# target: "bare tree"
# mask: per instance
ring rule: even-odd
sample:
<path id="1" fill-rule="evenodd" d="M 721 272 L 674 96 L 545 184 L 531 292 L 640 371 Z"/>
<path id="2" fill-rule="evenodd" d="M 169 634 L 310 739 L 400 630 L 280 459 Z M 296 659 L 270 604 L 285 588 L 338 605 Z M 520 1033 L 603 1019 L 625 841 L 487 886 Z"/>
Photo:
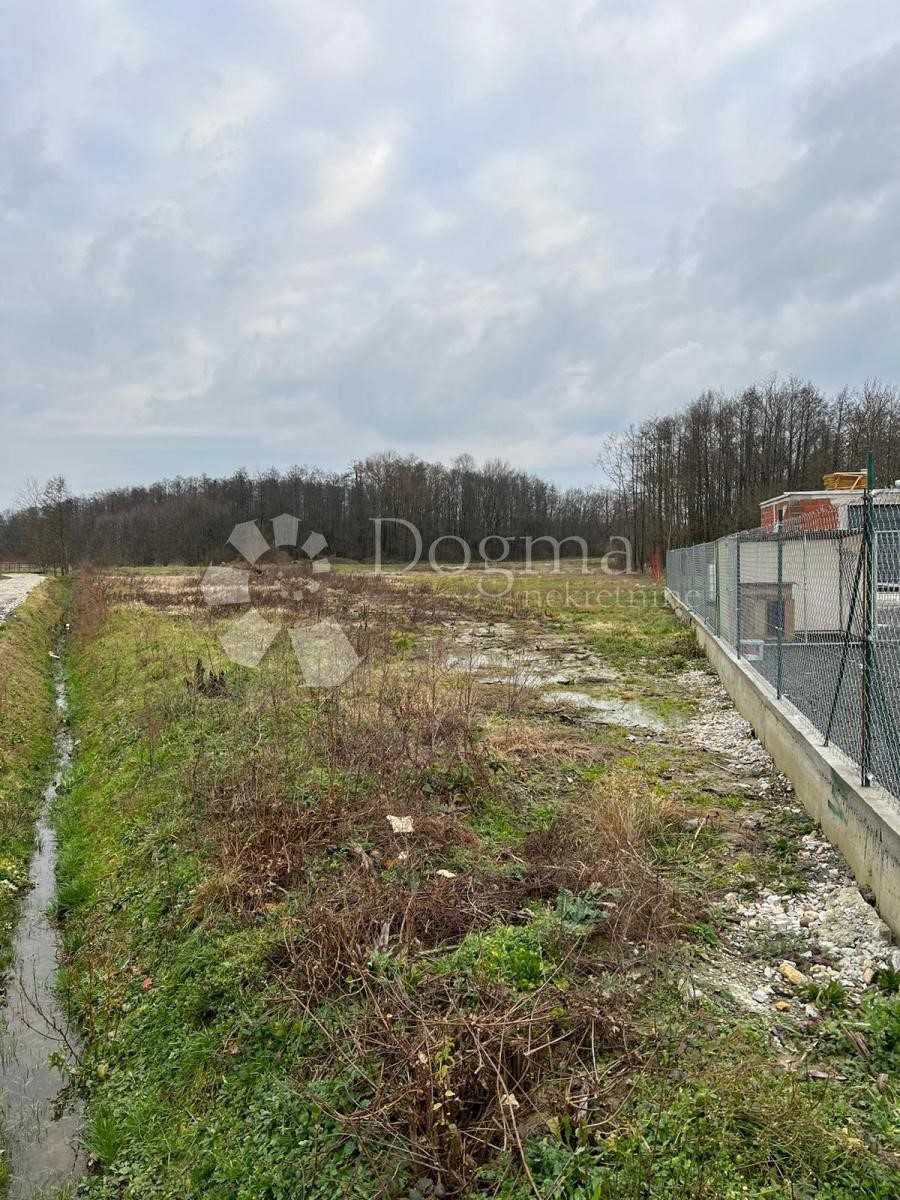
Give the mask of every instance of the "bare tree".
<path id="1" fill-rule="evenodd" d="M 42 484 L 32 478 L 26 481 L 19 498 L 19 508 L 15 513 L 6 515 L 5 522 L 13 527 L 14 537 L 7 532 L 7 553 L 19 554 L 46 570 L 53 569 L 64 572 L 71 567 L 71 548 L 75 502 L 62 475 L 56 475 Z"/>

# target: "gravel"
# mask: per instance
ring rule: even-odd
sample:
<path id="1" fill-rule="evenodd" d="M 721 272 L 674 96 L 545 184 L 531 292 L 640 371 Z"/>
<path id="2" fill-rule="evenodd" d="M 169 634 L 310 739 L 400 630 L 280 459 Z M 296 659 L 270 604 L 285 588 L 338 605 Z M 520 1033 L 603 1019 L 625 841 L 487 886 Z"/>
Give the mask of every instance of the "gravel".
<path id="1" fill-rule="evenodd" d="M 900 970 L 900 951 L 892 945 L 891 931 L 861 892 L 840 852 L 816 829 L 797 838 L 794 867 L 807 886 L 800 895 L 764 891 L 753 897 L 730 891 L 722 900 L 728 931 L 722 951 L 702 965 L 693 981 L 703 987 L 724 986 L 738 1003 L 754 1011 L 771 1011 L 775 1016 L 789 1009 L 808 1016 L 802 995 L 805 985 L 838 981 L 847 991 L 852 1005 L 872 983 L 879 967 L 888 964 Z M 756 798 L 743 824 L 764 836 L 783 837 L 784 817 L 802 817 L 804 810 L 797 804 L 789 781 L 777 772 L 773 760 L 756 739 L 749 724 L 737 713 L 717 678 L 702 671 L 688 671 L 678 677 L 682 688 L 698 699 L 699 715 L 679 732 L 688 743 L 723 756 L 745 793 Z M 759 954 L 758 946 L 781 936 L 793 948 L 789 959 L 778 966 Z"/>
<path id="2" fill-rule="evenodd" d="M 21 573 L 11 575 L 5 578 L 0 578 L 0 622 L 4 621 L 18 605 L 23 601 L 30 591 L 44 580 L 45 576 L 39 574 Z"/>
<path id="3" fill-rule="evenodd" d="M 561 686 L 603 684 L 613 683 L 619 679 L 619 673 L 606 665 L 600 656 L 590 651 L 573 649 L 571 641 L 562 636 L 542 636 L 525 645 L 518 641 L 517 631 L 507 623 L 499 621 L 489 625 L 458 623 L 454 628 L 453 649 L 446 659 L 448 669 L 478 672 L 491 671 L 489 675 L 479 677 L 481 683 L 498 685 L 513 682 L 519 686 L 533 688 L 551 685 Z"/>
<path id="4" fill-rule="evenodd" d="M 698 699 L 698 715 L 681 729 L 682 737 L 691 744 L 725 756 L 729 768 L 749 776 L 770 776 L 775 770 L 774 763 L 755 736 L 751 726 L 736 710 L 724 689 L 715 679 L 701 671 L 685 671 L 678 676 L 679 685 Z"/>

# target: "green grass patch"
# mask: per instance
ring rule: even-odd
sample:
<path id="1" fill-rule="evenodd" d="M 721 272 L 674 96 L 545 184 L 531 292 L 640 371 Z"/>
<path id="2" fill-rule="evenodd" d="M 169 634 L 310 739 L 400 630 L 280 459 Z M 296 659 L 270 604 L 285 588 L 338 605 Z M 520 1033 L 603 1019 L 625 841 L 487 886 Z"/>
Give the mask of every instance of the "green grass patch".
<path id="1" fill-rule="evenodd" d="M 539 1197 L 564 1196 L 568 1200 L 668 1200 L 673 1196 L 704 1200 L 813 1200 L 891 1200 L 897 1194 L 898 1172 L 886 1147 L 897 1144 L 895 1094 L 879 1094 L 872 1076 L 867 1083 L 840 1087 L 807 1078 L 804 1073 L 773 1073 L 769 1058 L 765 1025 L 748 1020 L 738 1023 L 710 1005 L 703 1009 L 692 1026 L 685 1024 L 679 1002 L 674 997 L 656 1009 L 655 1056 L 644 1072 L 634 1072 L 607 1098 L 616 1115 L 598 1128 L 569 1114 L 553 1122 L 551 1133 L 530 1140 L 525 1153 Z M 536 1190 L 518 1183 L 503 1183 L 498 1171 L 480 1197 L 527 1200 Z M 875 1126 L 883 1139 L 883 1153 L 874 1152 L 864 1128 Z"/>

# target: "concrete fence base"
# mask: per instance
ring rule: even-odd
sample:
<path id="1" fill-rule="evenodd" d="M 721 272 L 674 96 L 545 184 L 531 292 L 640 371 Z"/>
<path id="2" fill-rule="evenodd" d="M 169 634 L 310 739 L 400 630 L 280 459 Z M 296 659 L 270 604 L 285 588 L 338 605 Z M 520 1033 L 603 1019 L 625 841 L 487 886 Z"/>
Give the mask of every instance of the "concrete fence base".
<path id="1" fill-rule="evenodd" d="M 675 595 L 666 590 L 666 601 L 679 617 L 694 627 L 698 642 L 742 716 L 749 722 L 760 742 L 792 784 L 798 799 L 832 844 L 842 851 L 859 885 L 872 888 L 881 918 L 900 936 L 900 806 L 886 791 L 876 786 L 861 787 L 857 769 L 838 751 L 821 745 L 822 736 L 789 703 L 777 700 L 771 687 L 736 656 L 701 619 L 687 609 Z"/>

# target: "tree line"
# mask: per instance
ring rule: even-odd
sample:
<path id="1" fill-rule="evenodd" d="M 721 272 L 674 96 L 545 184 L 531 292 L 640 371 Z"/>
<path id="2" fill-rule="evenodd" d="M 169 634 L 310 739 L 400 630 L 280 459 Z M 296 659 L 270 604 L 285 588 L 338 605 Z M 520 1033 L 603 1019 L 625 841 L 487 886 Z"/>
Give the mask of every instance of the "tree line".
<path id="1" fill-rule="evenodd" d="M 615 518 L 615 500 L 607 488 L 561 490 L 551 483 L 494 459 L 478 467 L 470 456 L 461 456 L 449 467 L 387 452 L 354 463 L 348 471 L 332 472 L 296 467 L 283 472 L 271 470 L 252 477 L 243 469 L 221 479 L 202 476 L 164 480 L 148 486 L 113 489 L 85 497 L 71 496 L 60 477 L 41 487 L 33 485 L 20 506 L 0 516 L 0 558 L 23 558 L 47 567 L 88 560 L 96 564 L 146 565 L 224 561 L 235 556 L 227 541 L 235 524 L 255 519 L 271 542 L 271 519 L 285 512 L 300 520 L 300 544 L 311 530 L 326 536 L 329 555 L 357 560 L 409 561 L 415 552 L 414 536 L 397 518 L 415 525 L 420 533 L 426 562 L 429 546 L 437 540 L 436 559 L 457 562 L 463 557 L 463 542 L 474 554 L 485 537 L 509 538 L 509 558 L 520 557 L 525 537 L 583 538 L 592 554 L 604 553 Z M 488 557 L 502 557 L 504 545 L 495 540 L 484 547 Z M 563 543 L 562 554 L 581 552 L 575 543 Z M 535 558 L 550 553 L 550 547 L 536 546 Z"/>
<path id="2" fill-rule="evenodd" d="M 823 488 L 823 475 L 834 470 L 862 470 L 868 449 L 874 450 L 877 486 L 891 485 L 900 474 L 900 392 L 895 386 L 870 380 L 860 389 L 845 388 L 828 397 L 807 380 L 773 378 L 729 394 L 705 391 L 675 414 L 654 417 L 606 439 L 601 459 L 613 491 L 620 531 L 632 538 L 636 562 L 646 562 L 654 552 L 664 555 L 667 548 L 712 540 L 732 531 L 759 526 L 759 503 L 784 492 Z"/>
<path id="3" fill-rule="evenodd" d="M 603 554 L 613 536 L 630 538 L 637 566 L 672 547 L 704 541 L 759 524 L 759 502 L 782 492 L 820 487 L 826 471 L 862 468 L 868 448 L 874 451 L 879 486 L 900 478 L 900 390 L 876 381 L 828 396 L 806 380 L 773 378 L 732 393 L 704 391 L 678 412 L 650 418 L 606 439 L 598 461 L 604 477 L 598 487 L 564 489 L 496 459 L 479 466 L 466 454 L 447 466 L 389 452 L 357 461 L 345 472 L 330 472 L 300 467 L 251 475 L 242 469 L 222 478 L 186 477 L 72 497 L 61 476 L 28 488 L 17 508 L 0 515 L 0 558 L 19 558 L 65 569 L 73 562 L 134 565 L 223 561 L 235 555 L 226 542 L 234 524 L 255 519 L 269 537 L 269 520 L 284 512 L 299 518 L 301 530 L 322 532 L 332 555 L 357 560 L 409 561 L 414 551 L 412 536 L 396 518 L 416 524 L 426 549 L 439 538 L 436 558 L 459 561 L 463 542 L 474 553 L 489 534 L 510 539 L 510 559 L 521 558 L 525 537 L 583 538 L 591 554 Z M 501 557 L 503 545 L 495 540 L 486 546 L 488 556 Z M 579 546 L 564 542 L 563 553 L 578 554 Z"/>

